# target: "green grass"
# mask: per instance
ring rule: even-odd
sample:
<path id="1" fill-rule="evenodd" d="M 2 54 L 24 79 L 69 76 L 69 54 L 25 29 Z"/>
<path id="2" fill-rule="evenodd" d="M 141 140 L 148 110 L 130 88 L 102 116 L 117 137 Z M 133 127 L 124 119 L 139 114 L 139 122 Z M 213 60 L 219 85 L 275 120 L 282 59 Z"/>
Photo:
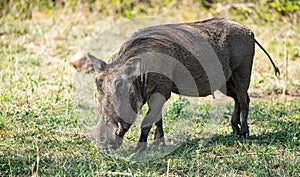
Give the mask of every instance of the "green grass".
<path id="1" fill-rule="evenodd" d="M 300 172 L 300 102 L 299 97 L 291 96 L 299 94 L 300 87 L 299 54 L 299 29 L 293 15 L 277 21 L 270 21 L 258 20 L 255 15 L 249 17 L 234 11 L 229 12 L 229 17 L 249 26 L 255 32 L 256 37 L 269 52 L 282 71 L 281 79 L 276 79 L 268 59 L 261 51 L 257 50 L 253 70 L 251 86 L 249 91 L 252 95 L 263 94 L 263 99 L 252 99 L 250 106 L 249 124 L 251 133 L 249 138 L 243 141 L 232 135 L 229 121 L 233 106 L 233 101 L 227 101 L 215 113 L 209 99 L 192 99 L 186 100 L 177 96 L 173 97 L 166 106 L 164 123 L 166 128 L 166 137 L 172 137 L 172 126 L 179 125 L 181 120 L 188 119 L 193 123 L 192 130 L 184 143 L 173 152 L 161 158 L 143 162 L 135 162 L 127 158 L 119 158 L 102 154 L 94 147 L 94 143 L 87 139 L 80 121 L 73 108 L 73 98 L 74 72 L 68 63 L 72 55 L 84 49 L 89 42 L 110 26 L 123 21 L 122 15 L 111 18 L 106 14 L 103 19 L 101 12 L 87 10 L 84 5 L 53 10 L 49 9 L 31 12 L 32 18 L 17 19 L 13 11 L 0 18 L 0 172 L 0 176 L 30 176 L 36 174 L 43 176 L 187 176 L 298 176 Z M 154 8 L 149 10 L 147 15 L 158 15 L 172 18 L 173 21 L 191 21 L 208 18 L 208 13 L 215 15 L 222 14 L 196 6 L 190 6 L 181 2 L 175 3 L 173 1 L 160 11 Z M 214 129 L 215 133 L 203 144 L 203 136 L 212 130 L 210 116 L 219 118 L 218 127 Z M 127 140 L 136 140 L 139 134 L 138 129 L 133 129 L 126 136 Z M 290 94 L 286 96 L 274 95 L 283 92 Z M 80 11 L 83 15 L 74 12 L 74 8 Z M 136 17 L 133 12 L 131 16 Z M 278 98 L 269 98 L 273 96 Z"/>
<path id="2" fill-rule="evenodd" d="M 230 134 L 231 128 L 227 122 L 229 118 L 223 117 L 225 119 L 217 132 L 208 143 L 202 146 L 200 142 L 201 134 L 196 134 L 189 139 L 172 153 L 162 158 L 141 163 L 137 162 L 132 162 L 128 159 L 118 159 L 99 153 L 90 141 L 85 138 L 83 133 L 79 128 L 77 122 L 74 118 L 70 105 L 64 103 L 53 112 L 42 112 L 10 109 L 1 111 L 1 151 L 0 170 L 3 175 L 30 175 L 38 169 L 39 174 L 53 176 L 57 174 L 69 176 L 110 174 L 110 172 L 135 175 L 164 175 L 168 174 L 180 176 L 207 175 L 237 175 L 244 174 L 251 176 L 278 175 L 297 176 L 300 171 L 299 165 L 300 161 L 300 134 L 299 130 L 300 122 L 299 100 L 284 102 L 276 100 L 254 100 L 251 105 L 250 120 L 249 120 L 251 135 L 245 142 L 241 142 L 238 138 Z M 210 107 L 204 104 L 199 106 L 199 117 L 193 117 L 194 121 L 206 120 L 204 116 L 208 112 L 201 107 Z M 228 114 L 233 110 L 230 102 L 224 109 L 224 113 Z M 169 126 L 167 121 L 165 126 Z"/>

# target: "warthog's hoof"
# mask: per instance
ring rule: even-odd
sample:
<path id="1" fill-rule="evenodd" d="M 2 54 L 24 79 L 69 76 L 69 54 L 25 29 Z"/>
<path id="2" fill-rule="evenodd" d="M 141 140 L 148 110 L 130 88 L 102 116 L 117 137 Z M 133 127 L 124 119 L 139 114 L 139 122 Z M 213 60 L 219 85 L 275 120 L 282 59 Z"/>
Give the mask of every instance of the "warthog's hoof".
<path id="1" fill-rule="evenodd" d="M 248 135 L 249 137 L 249 129 L 247 124 L 244 124 L 243 126 L 243 123 L 241 127 L 241 131 L 240 135 L 246 138 Z"/>
<path id="2" fill-rule="evenodd" d="M 164 137 L 162 137 L 153 141 L 153 143 L 148 147 L 150 148 L 160 146 L 158 145 L 163 145 L 164 146 L 165 145 L 165 141 Z"/>
<path id="3" fill-rule="evenodd" d="M 240 135 L 241 133 L 240 128 L 237 124 L 236 126 L 232 126 L 234 136 L 235 135 Z"/>
<path id="4" fill-rule="evenodd" d="M 249 131 L 247 132 L 241 132 L 240 136 L 239 134 L 239 139 L 242 140 L 247 139 L 245 138 L 249 137 Z"/>
<path id="5" fill-rule="evenodd" d="M 135 147 L 135 152 L 139 152 L 144 151 L 147 147 L 147 142 L 138 142 L 138 144 L 136 148 Z"/>

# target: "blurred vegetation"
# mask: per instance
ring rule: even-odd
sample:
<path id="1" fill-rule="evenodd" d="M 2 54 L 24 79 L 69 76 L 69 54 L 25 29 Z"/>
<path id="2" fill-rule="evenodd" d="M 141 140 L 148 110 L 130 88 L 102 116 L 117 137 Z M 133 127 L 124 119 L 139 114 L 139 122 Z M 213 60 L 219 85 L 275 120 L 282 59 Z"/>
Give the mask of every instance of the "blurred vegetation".
<path id="1" fill-rule="evenodd" d="M 71 9 L 75 12 L 79 8 L 87 8 L 90 12 L 99 13 L 104 18 L 108 16 L 132 18 L 145 15 L 153 15 L 158 14 L 165 8 L 175 10 L 180 6 L 187 5 L 197 9 L 216 11 L 232 10 L 236 13 L 244 14 L 248 16 L 250 15 L 254 15 L 267 21 L 273 21 L 282 17 L 291 17 L 296 14 L 300 9 L 300 2 L 296 0 L 240 0 L 236 1 L 230 0 L 192 0 L 188 1 L 184 0 L 110 0 L 38 0 L 32 0 L 28 1 L 24 0 L 2 0 L 0 3 L 0 11 L 2 16 L 9 14 L 15 18 L 28 19 L 32 18 L 33 11 L 49 11 L 49 12 L 62 9 Z"/>
<path id="2" fill-rule="evenodd" d="M 164 115 L 165 117 L 165 119 L 171 119 L 175 120 L 179 118 L 178 117 L 182 115 L 182 112 L 184 108 L 190 105 L 190 101 L 186 98 L 180 96 L 177 100 L 173 102 L 171 108 L 170 106 L 170 110 L 169 108 Z"/>

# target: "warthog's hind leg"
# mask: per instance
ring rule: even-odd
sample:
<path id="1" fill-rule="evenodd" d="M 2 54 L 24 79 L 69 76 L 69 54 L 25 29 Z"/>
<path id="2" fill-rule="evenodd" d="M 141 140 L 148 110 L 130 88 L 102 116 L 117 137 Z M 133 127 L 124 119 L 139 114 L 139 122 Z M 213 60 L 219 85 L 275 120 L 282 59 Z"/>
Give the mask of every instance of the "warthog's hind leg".
<path id="1" fill-rule="evenodd" d="M 240 134 L 242 138 L 248 136 L 249 136 L 249 129 L 247 121 L 249 110 L 249 105 L 250 99 L 247 92 L 245 93 L 241 96 L 239 97 L 239 101 L 241 105 L 242 119 L 241 128 L 241 132 Z"/>
<path id="2" fill-rule="evenodd" d="M 222 93 L 233 98 L 234 100 L 234 109 L 232 113 L 231 120 L 231 125 L 233 130 L 233 134 L 240 135 L 240 124 L 241 126 L 240 115 L 241 113 L 240 104 L 237 98 L 237 96 L 234 90 L 232 78 L 230 78 L 228 82 L 226 84 L 226 91 L 223 86 L 220 90 Z"/>
<path id="3" fill-rule="evenodd" d="M 250 75 L 251 69 L 248 74 L 248 72 L 239 72 L 237 71 L 232 75 L 230 83 L 231 90 L 233 91 L 235 95 L 233 97 L 235 101 L 235 108 L 233 112 L 232 120 L 232 124 L 233 128 L 237 126 L 237 123 L 241 125 L 240 129 L 241 128 L 240 132 L 237 132 L 242 138 L 247 136 L 248 134 L 249 136 L 249 129 L 247 119 L 248 119 L 249 107 L 250 98 L 249 97 L 247 91 L 249 87 L 250 79 Z M 240 123 L 239 119 L 240 113 L 241 111 L 242 120 Z"/>
<path id="4" fill-rule="evenodd" d="M 233 111 L 231 119 L 231 123 L 234 135 L 235 134 L 240 135 L 240 129 L 239 125 L 241 125 L 240 116 L 241 111 L 239 101 L 238 102 L 237 98 L 234 98 L 235 103 L 234 107 L 234 111 Z"/>
<path id="5" fill-rule="evenodd" d="M 234 108 L 231 119 L 231 123 L 233 131 L 233 133 L 241 136 L 242 137 L 246 137 L 244 136 L 249 135 L 249 130 L 247 121 L 249 109 L 249 105 L 250 99 L 248 95 L 247 91 L 249 84 L 248 78 L 244 80 L 240 79 L 240 74 L 238 78 L 234 75 L 227 81 L 226 86 L 226 90 L 219 90 L 228 96 L 232 97 L 233 98 L 235 103 Z M 240 120 L 240 116 L 242 112 L 242 123 Z"/>

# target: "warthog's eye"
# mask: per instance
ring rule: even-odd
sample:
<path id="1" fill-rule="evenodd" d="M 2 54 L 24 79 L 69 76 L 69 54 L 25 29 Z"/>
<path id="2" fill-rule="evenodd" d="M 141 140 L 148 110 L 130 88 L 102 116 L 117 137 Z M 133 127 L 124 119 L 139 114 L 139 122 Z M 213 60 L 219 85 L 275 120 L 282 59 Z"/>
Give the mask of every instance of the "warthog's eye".
<path id="1" fill-rule="evenodd" d="M 117 88 L 121 88 L 122 87 L 124 83 L 123 84 L 123 80 L 119 79 L 115 81 L 115 87 Z"/>
<path id="2" fill-rule="evenodd" d="M 116 93 L 123 95 L 125 90 L 124 87 L 125 83 L 124 85 L 124 80 L 122 79 L 117 79 L 114 81 L 114 85 Z"/>

